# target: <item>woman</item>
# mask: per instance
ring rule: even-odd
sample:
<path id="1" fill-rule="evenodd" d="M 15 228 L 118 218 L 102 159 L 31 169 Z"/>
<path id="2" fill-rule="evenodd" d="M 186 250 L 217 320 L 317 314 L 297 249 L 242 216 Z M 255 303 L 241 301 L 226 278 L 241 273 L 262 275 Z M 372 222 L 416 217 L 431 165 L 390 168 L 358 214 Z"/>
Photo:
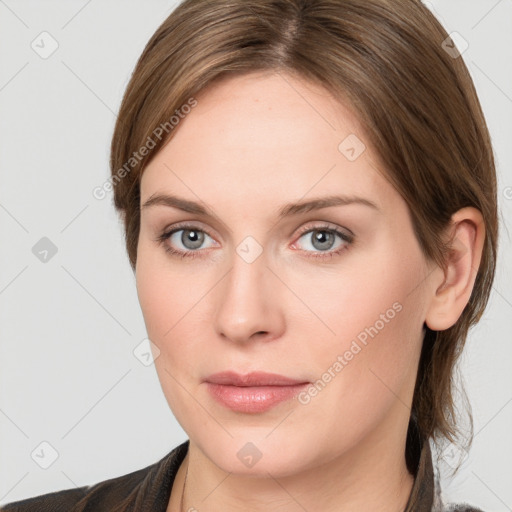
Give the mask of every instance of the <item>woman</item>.
<path id="1" fill-rule="evenodd" d="M 294 510 L 323 511 L 375 510 L 384 511 L 479 510 L 468 505 L 443 505 L 434 476 L 429 442 L 457 439 L 451 378 L 470 326 L 476 323 L 485 309 L 495 271 L 497 243 L 496 178 L 490 137 L 470 76 L 444 29 L 419 1 L 361 0 L 185 0 L 158 29 L 142 53 L 124 96 L 112 141 L 111 165 L 115 204 L 124 221 L 127 248 L 159 378 L 168 404 L 190 438 L 152 466 L 95 485 L 44 495 L 5 506 L 3 510 L 142 511 Z"/>

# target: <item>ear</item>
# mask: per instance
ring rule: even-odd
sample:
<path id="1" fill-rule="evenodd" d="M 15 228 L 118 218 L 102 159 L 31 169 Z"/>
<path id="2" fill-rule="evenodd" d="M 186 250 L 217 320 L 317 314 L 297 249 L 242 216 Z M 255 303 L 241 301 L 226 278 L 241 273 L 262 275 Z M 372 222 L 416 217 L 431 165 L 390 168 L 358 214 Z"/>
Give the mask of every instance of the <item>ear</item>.
<path id="1" fill-rule="evenodd" d="M 447 268 L 443 275 L 441 268 L 440 278 L 435 285 L 434 293 L 429 303 L 425 322 L 430 329 L 437 331 L 448 329 L 455 324 L 469 301 L 472 291 L 481 259 L 485 236 L 485 228 L 482 215 L 478 209 L 471 207 L 466 207 L 454 213 L 447 233 L 452 239 L 451 249 L 448 255 Z"/>

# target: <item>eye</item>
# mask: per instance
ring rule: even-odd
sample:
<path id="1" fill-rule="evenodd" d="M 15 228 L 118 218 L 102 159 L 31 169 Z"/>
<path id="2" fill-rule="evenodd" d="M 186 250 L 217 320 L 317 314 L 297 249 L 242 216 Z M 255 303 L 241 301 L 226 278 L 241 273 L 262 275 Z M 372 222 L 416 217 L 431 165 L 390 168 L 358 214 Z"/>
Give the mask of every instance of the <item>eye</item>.
<path id="1" fill-rule="evenodd" d="M 306 257 L 319 258 L 331 258 L 348 249 L 349 245 L 353 244 L 354 236 L 352 233 L 342 231 L 336 227 L 324 224 L 313 226 L 309 225 L 301 229 L 301 235 L 298 240 L 304 239 L 305 242 L 299 244 L 304 252 L 309 253 Z M 202 249 L 208 249 L 203 246 L 205 240 L 210 239 L 215 243 L 211 246 L 219 246 L 206 231 L 196 226 L 188 224 L 175 225 L 158 236 L 156 241 L 164 246 L 165 251 L 169 254 L 183 258 L 188 257 L 192 258 L 201 256 Z M 297 241 L 291 246 L 296 249 Z M 309 251 L 308 246 L 314 249 Z"/>
<path id="2" fill-rule="evenodd" d="M 331 258 L 339 254 L 348 248 L 353 243 L 354 235 L 342 231 L 337 228 L 327 225 L 307 226 L 301 230 L 302 234 L 298 240 L 304 239 L 305 242 L 300 244 L 308 254 L 307 257 L 320 258 Z M 296 246 L 298 242 L 295 242 L 292 247 Z M 308 247 L 313 248 L 313 251 L 309 250 Z"/>
<path id="3" fill-rule="evenodd" d="M 183 224 L 185 225 L 175 225 L 172 229 L 164 231 L 157 239 L 158 242 L 164 245 L 165 251 L 176 256 L 187 257 L 194 257 L 199 256 L 199 249 L 201 249 L 206 239 L 209 238 L 213 240 L 207 232 L 193 225 Z"/>

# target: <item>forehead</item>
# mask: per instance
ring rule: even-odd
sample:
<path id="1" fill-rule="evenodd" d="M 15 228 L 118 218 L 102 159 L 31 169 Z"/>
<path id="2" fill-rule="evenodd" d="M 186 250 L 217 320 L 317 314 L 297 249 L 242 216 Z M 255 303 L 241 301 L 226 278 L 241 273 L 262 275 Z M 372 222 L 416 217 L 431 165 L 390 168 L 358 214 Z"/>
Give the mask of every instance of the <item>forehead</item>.
<path id="1" fill-rule="evenodd" d="M 197 104 L 185 118 L 180 121 L 172 138 L 159 152 L 145 169 L 141 183 L 141 200 L 163 189 L 191 197 L 191 193 L 201 198 L 217 194 L 224 197 L 234 195 L 248 206 L 258 197 L 259 201 L 282 202 L 285 193 L 291 201 L 308 195 L 318 195 L 335 190 L 348 194 L 360 194 L 382 186 L 382 177 L 378 171 L 376 161 L 358 119 L 348 106 L 338 101 L 320 86 L 283 73 L 253 73 L 246 75 L 224 78 L 203 90 L 196 96 Z M 352 147 L 356 152 L 355 156 L 346 151 Z"/>
<path id="2" fill-rule="evenodd" d="M 267 147 L 297 146 L 299 142 L 310 141 L 317 144 L 320 138 L 324 138 L 335 134 L 335 139 L 346 133 L 359 133 L 360 138 L 364 137 L 357 116 L 353 114 L 348 105 L 337 100 L 325 89 L 318 85 L 283 72 L 277 73 L 249 73 L 249 74 L 222 78 L 201 91 L 196 97 L 198 104 L 180 125 L 181 136 L 174 135 L 179 138 L 184 138 L 188 133 L 183 133 L 184 125 L 194 124 L 194 133 L 198 136 L 212 136 L 212 129 L 222 136 L 224 146 L 239 147 L 250 142 L 254 145 L 263 144 Z"/>

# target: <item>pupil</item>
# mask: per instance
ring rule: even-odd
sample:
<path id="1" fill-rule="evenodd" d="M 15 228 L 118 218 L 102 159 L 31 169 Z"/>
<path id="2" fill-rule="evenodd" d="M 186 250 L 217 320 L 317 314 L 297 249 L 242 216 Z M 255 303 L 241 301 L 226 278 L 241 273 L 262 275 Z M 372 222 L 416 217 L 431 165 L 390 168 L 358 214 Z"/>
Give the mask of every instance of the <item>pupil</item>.
<path id="1" fill-rule="evenodd" d="M 317 231 L 315 235 L 315 241 L 319 242 L 321 247 L 316 247 L 319 249 L 329 249 L 330 244 L 329 243 L 331 236 L 332 238 L 332 233 L 330 233 L 324 230 L 325 231 Z"/>
<path id="2" fill-rule="evenodd" d="M 187 248 L 191 249 L 195 249 L 201 246 L 203 240 L 204 234 L 194 230 L 185 230 L 182 235 L 182 242 Z"/>

